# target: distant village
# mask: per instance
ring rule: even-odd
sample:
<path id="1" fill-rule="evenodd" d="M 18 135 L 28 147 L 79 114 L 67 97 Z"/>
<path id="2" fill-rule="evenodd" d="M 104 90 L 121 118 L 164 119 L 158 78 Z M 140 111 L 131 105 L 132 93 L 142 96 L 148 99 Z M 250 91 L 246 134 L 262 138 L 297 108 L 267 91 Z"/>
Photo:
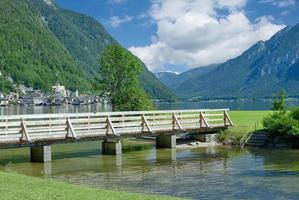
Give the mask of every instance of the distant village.
<path id="1" fill-rule="evenodd" d="M 21 85 L 15 86 L 17 92 L 11 92 L 5 96 L 0 90 L 0 106 L 18 105 L 25 106 L 57 106 L 65 104 L 78 105 L 84 105 L 93 104 L 101 102 L 100 98 L 95 96 L 79 94 L 78 91 L 73 92 L 67 89 L 57 81 L 55 85 L 51 87 L 53 88 L 51 93 L 44 93 L 38 89 L 33 89 L 32 87 L 28 87 Z"/>

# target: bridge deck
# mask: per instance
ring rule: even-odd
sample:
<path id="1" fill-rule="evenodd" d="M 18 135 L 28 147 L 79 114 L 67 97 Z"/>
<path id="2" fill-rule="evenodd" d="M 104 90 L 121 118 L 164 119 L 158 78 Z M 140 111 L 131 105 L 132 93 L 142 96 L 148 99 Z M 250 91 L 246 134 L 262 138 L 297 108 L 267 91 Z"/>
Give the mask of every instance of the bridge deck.
<path id="1" fill-rule="evenodd" d="M 178 110 L 156 111 L 120 112 L 84 113 L 59 114 L 21 115 L 12 115 L 0 116 L 0 148 L 9 145 L 27 145 L 37 143 L 43 143 L 59 141 L 72 141 L 95 138 L 121 137 L 130 135 L 134 136 L 138 135 L 157 134 L 169 134 L 179 132 L 200 132 L 209 131 L 215 129 L 224 129 L 233 125 L 228 113 L 228 109 L 208 109 L 206 110 Z"/>

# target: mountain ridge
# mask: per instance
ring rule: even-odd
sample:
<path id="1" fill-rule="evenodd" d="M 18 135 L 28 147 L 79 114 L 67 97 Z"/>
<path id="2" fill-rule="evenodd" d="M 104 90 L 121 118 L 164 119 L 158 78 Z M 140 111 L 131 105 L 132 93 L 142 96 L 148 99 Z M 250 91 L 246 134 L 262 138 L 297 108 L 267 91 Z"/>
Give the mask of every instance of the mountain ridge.
<path id="1" fill-rule="evenodd" d="M 219 64 L 217 68 L 206 74 L 187 80 L 178 86 L 173 90 L 183 98 L 199 98 L 197 99 L 206 98 L 257 98 L 270 97 L 279 90 L 285 89 L 290 96 L 298 96 L 299 92 L 299 88 L 295 86 L 299 84 L 298 60 L 299 56 L 299 24 L 287 27 L 276 33 L 275 35 L 265 42 L 261 41 L 255 44 L 239 56 L 228 61 L 222 64 Z"/>

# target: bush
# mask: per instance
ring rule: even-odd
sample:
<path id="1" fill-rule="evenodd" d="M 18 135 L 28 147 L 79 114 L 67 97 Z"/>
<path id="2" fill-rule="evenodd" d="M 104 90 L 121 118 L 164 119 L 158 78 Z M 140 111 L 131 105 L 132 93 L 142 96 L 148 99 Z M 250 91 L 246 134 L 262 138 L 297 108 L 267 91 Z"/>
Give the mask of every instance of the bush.
<path id="1" fill-rule="evenodd" d="M 268 117 L 264 118 L 263 123 L 264 126 L 270 134 L 270 135 L 275 136 L 279 135 L 280 136 L 295 136 L 299 135 L 299 122 L 298 118 L 299 110 L 298 108 L 288 113 L 282 112 L 276 112 Z"/>
<path id="2" fill-rule="evenodd" d="M 294 119 L 299 121 L 299 107 L 295 108 L 297 107 L 293 108 L 292 108 L 290 112 L 291 117 Z"/>

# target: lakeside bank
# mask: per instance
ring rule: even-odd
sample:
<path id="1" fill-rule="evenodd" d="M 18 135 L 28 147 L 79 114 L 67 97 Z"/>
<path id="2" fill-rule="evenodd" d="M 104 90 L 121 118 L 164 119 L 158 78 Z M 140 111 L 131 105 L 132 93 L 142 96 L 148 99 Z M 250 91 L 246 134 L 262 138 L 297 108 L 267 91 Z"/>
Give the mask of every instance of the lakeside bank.
<path id="1" fill-rule="evenodd" d="M 219 139 L 221 142 L 234 144 L 239 145 L 239 143 L 242 137 L 250 132 L 256 131 L 260 129 L 263 129 L 263 124 L 262 124 L 264 117 L 265 117 L 273 113 L 273 111 L 269 110 L 264 110 L 260 111 L 230 111 L 230 116 L 234 124 L 234 127 L 224 131 L 219 135 Z"/>
<path id="2" fill-rule="evenodd" d="M 130 200 L 171 200 L 180 199 L 172 197 L 142 194 L 128 192 L 124 192 L 92 188 L 70 184 L 49 179 L 44 179 L 36 178 L 18 174 L 10 173 L 0 172 L 0 200 L 23 200 L 27 199 L 36 200 L 44 200 L 48 199 L 55 200 L 70 200 L 68 199 L 77 200 L 117 200 L 115 199 Z"/>

